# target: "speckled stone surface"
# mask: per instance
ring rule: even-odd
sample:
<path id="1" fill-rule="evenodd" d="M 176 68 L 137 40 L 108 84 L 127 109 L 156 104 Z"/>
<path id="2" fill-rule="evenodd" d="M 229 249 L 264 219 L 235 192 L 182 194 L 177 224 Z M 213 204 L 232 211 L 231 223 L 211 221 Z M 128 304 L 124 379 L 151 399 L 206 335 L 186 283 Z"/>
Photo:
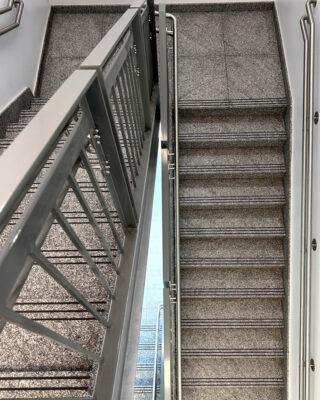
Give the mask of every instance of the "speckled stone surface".
<path id="1" fill-rule="evenodd" d="M 195 329 L 182 329 L 182 349 L 186 351 L 189 350 L 197 350 L 214 349 L 223 350 L 228 349 L 232 350 L 239 349 L 247 350 L 262 349 L 282 349 L 282 337 L 280 329 L 245 329 L 241 328 L 237 329 L 208 329 L 199 328 Z"/>
<path id="2" fill-rule="evenodd" d="M 119 18 L 122 14 L 124 10 L 110 7 L 100 7 L 88 9 L 78 8 L 63 8 L 58 7 L 52 14 L 49 28 L 46 39 L 46 45 L 42 62 L 41 74 L 39 82 L 38 92 L 40 96 L 49 98 L 58 88 L 63 82 L 77 67 L 98 43 L 110 28 Z"/>
<path id="3" fill-rule="evenodd" d="M 243 387 L 238 388 L 230 387 L 207 387 L 203 386 L 199 387 L 183 387 L 183 398 L 186 400 L 206 400 L 210 399 L 221 400 L 239 399 L 254 400 L 281 400 L 281 390 L 276 388 L 261 388 L 260 387 L 258 391 L 257 388 Z"/>
<path id="4" fill-rule="evenodd" d="M 248 289 L 255 288 L 283 288 L 282 271 L 278 269 L 243 269 L 245 268 L 237 269 L 235 268 L 231 270 L 212 268 L 205 268 L 200 274 L 198 269 L 195 268 L 181 271 L 181 285 L 182 289 L 189 288 L 222 288 L 220 289 L 239 288 Z"/>
<path id="5" fill-rule="evenodd" d="M 194 258 L 194 259 L 206 257 L 213 258 L 235 258 L 240 261 L 243 258 L 251 258 L 256 259 L 271 257 L 283 257 L 283 247 L 282 240 L 276 239 L 227 239 L 205 239 L 199 240 L 195 239 L 183 239 L 181 243 L 181 256 L 184 258 Z"/>
<path id="6" fill-rule="evenodd" d="M 207 11 L 190 12 L 186 9 L 176 12 L 177 18 L 179 49 L 179 99 L 182 105 L 191 101 L 198 102 L 204 102 L 222 100 L 233 100 L 282 99 L 286 96 L 279 57 L 277 39 L 271 10 L 241 11 L 211 11 L 209 7 Z M 203 67 L 210 64 L 210 68 Z M 193 56 L 193 61 L 189 59 Z"/>
<path id="7" fill-rule="evenodd" d="M 204 320 L 213 318 L 218 319 L 280 319 L 283 317 L 281 300 L 277 299 L 208 299 L 202 299 L 195 298 L 191 299 L 182 299 L 181 304 L 181 310 L 184 320 L 195 319 Z"/>
<path id="8" fill-rule="evenodd" d="M 179 134 L 183 134 L 192 133 L 196 134 L 209 132 L 210 133 L 227 133 L 232 132 L 236 133 L 245 132 L 259 132 L 263 133 L 270 132 L 283 132 L 285 129 L 283 117 L 280 115 L 265 114 L 259 115 L 246 114 L 248 115 L 225 115 L 217 116 L 203 115 L 199 116 L 190 114 L 179 117 Z"/>
<path id="9" fill-rule="evenodd" d="M 193 379 L 210 377 L 211 379 L 218 378 L 273 378 L 278 376 L 282 371 L 282 362 L 278 359 L 274 359 L 266 361 L 262 359 L 231 359 L 224 359 L 185 359 L 182 368 L 182 374 L 183 378 L 193 378 Z"/>

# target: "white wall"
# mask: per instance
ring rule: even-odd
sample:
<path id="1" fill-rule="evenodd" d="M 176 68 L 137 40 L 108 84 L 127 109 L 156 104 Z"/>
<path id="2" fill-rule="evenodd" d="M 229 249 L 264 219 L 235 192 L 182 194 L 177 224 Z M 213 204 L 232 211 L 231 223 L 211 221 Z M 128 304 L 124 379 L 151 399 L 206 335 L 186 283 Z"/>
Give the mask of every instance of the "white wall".
<path id="1" fill-rule="evenodd" d="M 36 80 L 46 28 L 50 8 L 48 0 L 24 0 L 24 8 L 20 26 L 4 35 L 0 36 L 0 112 L 20 94 L 24 89 L 30 88 L 32 92 L 35 88 Z M 11 22 L 14 16 L 14 10 L 12 13 L 0 15 L 0 27 L 4 27 Z M 8 0 L 0 0 L 0 8 L 8 3 Z"/>
<path id="2" fill-rule="evenodd" d="M 290 336 L 289 347 L 289 400 L 295 400 L 299 398 L 299 318 L 300 300 L 299 296 L 300 290 L 300 228 L 301 200 L 302 126 L 303 90 L 303 41 L 299 21 L 302 16 L 306 14 L 305 0 L 276 0 L 276 6 L 280 21 L 282 37 L 284 44 L 292 96 L 293 100 L 292 128 L 292 182 L 291 205 L 292 215 L 291 222 L 292 226 L 291 255 L 291 274 L 290 281 L 291 285 L 290 306 L 289 314 L 290 318 L 289 325 Z M 315 358 L 317 367 L 315 372 L 310 372 L 311 399 L 319 399 L 320 382 L 319 365 L 320 360 L 319 345 L 319 306 L 320 268 L 319 250 L 312 253 L 312 265 L 311 269 L 312 283 L 312 314 L 311 357 Z M 314 152 L 313 201 L 313 237 L 317 238 L 320 244 L 320 226 L 319 222 L 320 214 L 320 184 L 319 179 L 320 155 L 319 125 L 315 125 L 314 130 Z M 318 110 L 319 98 L 319 84 L 320 70 L 318 61 L 320 45 L 320 6 L 318 5 L 314 11 L 316 16 L 315 97 L 315 110 Z"/>

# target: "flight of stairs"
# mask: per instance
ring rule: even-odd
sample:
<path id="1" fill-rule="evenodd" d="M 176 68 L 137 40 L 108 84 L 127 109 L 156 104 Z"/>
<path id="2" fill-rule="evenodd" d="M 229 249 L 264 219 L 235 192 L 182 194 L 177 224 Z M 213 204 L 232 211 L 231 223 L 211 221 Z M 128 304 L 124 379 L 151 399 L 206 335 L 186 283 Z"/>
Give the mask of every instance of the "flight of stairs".
<path id="1" fill-rule="evenodd" d="M 148 400 L 152 398 L 154 367 L 155 350 L 156 330 L 156 325 L 142 325 L 140 328 L 140 334 L 138 351 L 136 369 L 136 376 L 134 392 L 134 400 Z M 158 380 L 158 386 L 160 382 L 160 369 L 161 365 L 160 361 L 161 345 L 161 329 L 160 331 L 160 339 L 158 349 Z"/>
<path id="2" fill-rule="evenodd" d="M 283 385 L 283 350 L 282 329 L 284 325 L 282 306 L 284 291 L 282 273 L 285 263 L 282 245 L 285 232 L 282 208 L 286 201 L 282 177 L 286 171 L 282 145 L 287 138 L 281 115 L 220 116 L 200 117 L 191 117 L 185 116 L 180 117 L 180 200 L 182 349 L 183 399 L 231 398 L 278 399 Z M 247 127 L 244 132 L 240 130 L 242 125 Z"/>
<path id="3" fill-rule="evenodd" d="M 229 9 L 200 8 L 177 6 L 171 10 L 178 18 L 179 69 L 179 145 L 180 209 L 181 320 L 182 400 L 243 400 L 279 400 L 285 398 L 285 313 L 284 309 L 285 287 L 283 273 L 287 266 L 285 251 L 287 229 L 284 213 L 286 202 L 285 178 L 287 169 L 284 146 L 288 138 L 285 121 L 286 101 L 280 63 L 265 68 L 268 58 L 262 52 L 271 53 L 270 58 L 279 59 L 276 37 L 271 10 L 247 10 L 232 10 L 232 3 Z M 253 70 L 259 62 L 261 67 L 253 74 L 242 66 L 245 59 Z M 221 74 L 217 60 L 225 66 L 225 75 Z"/>

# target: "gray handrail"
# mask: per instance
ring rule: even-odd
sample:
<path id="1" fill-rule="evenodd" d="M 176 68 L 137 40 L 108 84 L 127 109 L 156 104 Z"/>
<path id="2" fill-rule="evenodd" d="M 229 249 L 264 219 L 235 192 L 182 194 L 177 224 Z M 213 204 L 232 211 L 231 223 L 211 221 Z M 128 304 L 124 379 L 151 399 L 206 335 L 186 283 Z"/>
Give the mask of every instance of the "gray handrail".
<path id="1" fill-rule="evenodd" d="M 307 16 L 305 16 L 300 19 L 300 23 L 304 41 L 304 84 L 303 107 L 303 135 L 302 142 L 303 140 L 302 155 L 302 180 L 301 203 L 301 262 L 300 305 L 300 399 L 304 398 L 304 390 L 305 385 L 304 378 L 305 370 L 303 366 L 305 361 L 305 328 L 304 324 L 305 308 L 305 252 L 305 247 L 306 245 L 305 240 L 306 218 L 306 174 L 307 152 L 307 123 L 308 101 L 308 84 L 309 78 L 308 74 L 309 56 L 309 42 L 306 25 L 305 24 L 308 20 Z"/>
<path id="2" fill-rule="evenodd" d="M 170 279 L 169 285 L 175 290 L 176 312 L 176 342 L 177 364 L 176 368 L 177 374 L 177 390 L 178 400 L 182 400 L 182 384 L 181 361 L 181 312 L 180 257 L 180 225 L 179 202 L 179 136 L 178 91 L 178 64 L 177 59 L 178 55 L 177 46 L 178 48 L 177 25 L 177 21 L 174 15 L 166 12 L 166 8 L 164 4 L 159 4 L 159 11 L 160 53 L 166 54 L 167 50 L 166 45 L 166 40 L 162 39 L 164 36 L 163 30 L 167 34 L 173 36 L 174 44 L 174 99 L 174 124 L 175 134 L 174 163 L 172 167 L 174 171 L 174 191 L 175 213 L 174 217 L 175 225 L 175 280 L 174 284 Z M 161 90 L 164 89 L 164 93 L 161 98 L 161 108 L 164 112 L 162 122 L 164 125 L 162 128 L 162 142 L 169 150 L 169 93 L 168 82 L 167 59 L 160 57 L 160 74 Z M 167 30 L 164 17 L 172 20 L 173 26 L 173 31 Z"/>
<path id="3" fill-rule="evenodd" d="M 318 0 L 308 0 L 306 3 L 307 16 L 303 17 L 300 21 L 304 42 L 304 95 L 303 118 L 303 154 L 302 177 L 302 204 L 301 227 L 301 243 L 302 247 L 301 268 L 301 287 L 300 314 L 301 321 L 300 336 L 300 397 L 304 400 L 309 400 L 310 394 L 310 324 L 311 312 L 310 308 L 311 304 L 311 262 L 312 240 L 312 185 L 313 163 L 313 135 L 314 113 L 314 79 L 315 35 L 315 26 L 313 14 L 311 6 L 316 6 Z M 309 22 L 309 36 L 306 26 L 305 22 Z"/>
<path id="4" fill-rule="evenodd" d="M 10 0 L 7 6 L 0 9 L 0 14 L 3 14 L 8 12 L 12 10 L 14 4 L 18 4 L 18 10 L 16 15 L 15 22 L 11 24 L 4 28 L 0 29 L 0 36 L 14 29 L 20 25 L 22 15 L 24 6 L 24 4 L 22 0 Z"/>
<path id="5" fill-rule="evenodd" d="M 176 266 L 175 264 L 176 278 L 176 301 L 177 347 L 177 386 L 178 400 L 182 400 L 182 379 L 181 356 L 181 290 L 180 279 L 181 281 L 180 272 L 180 205 L 179 182 L 179 123 L 178 116 L 179 118 L 178 107 L 178 64 L 177 60 L 178 54 L 177 21 L 174 15 L 166 13 L 166 17 L 173 21 L 174 54 L 174 110 L 175 132 L 175 178 L 174 182 L 175 190 L 175 258 Z"/>
<path id="6" fill-rule="evenodd" d="M 158 363 L 158 355 L 159 339 L 160 335 L 159 334 L 160 324 L 160 320 L 161 312 L 163 308 L 163 304 L 159 304 L 158 307 L 157 314 L 156 333 L 155 347 L 154 362 L 153 381 L 153 385 L 152 400 L 156 400 L 157 394 L 157 383 Z"/>

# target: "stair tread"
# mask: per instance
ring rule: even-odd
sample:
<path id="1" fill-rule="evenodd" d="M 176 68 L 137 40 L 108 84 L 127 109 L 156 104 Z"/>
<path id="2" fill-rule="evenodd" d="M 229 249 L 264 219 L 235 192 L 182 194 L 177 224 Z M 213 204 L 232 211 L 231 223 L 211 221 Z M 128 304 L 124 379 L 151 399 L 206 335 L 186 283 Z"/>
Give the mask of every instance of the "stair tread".
<path id="1" fill-rule="evenodd" d="M 285 261 L 283 257 L 257 258 L 241 258 L 237 257 L 231 258 L 188 258 L 180 258 L 180 264 L 182 268 L 203 267 L 217 267 L 221 266 L 230 267 L 243 267 L 245 268 L 250 267 L 254 268 L 255 267 L 270 267 L 283 268 L 285 265 Z"/>
<path id="2" fill-rule="evenodd" d="M 239 298 L 264 297 L 275 297 L 280 298 L 284 297 L 284 289 L 278 288 L 271 289 L 269 288 L 245 288 L 226 288 L 222 289 L 214 288 L 182 288 L 181 291 L 181 296 L 185 298 L 203 297 L 222 298 L 231 298 L 229 297 Z"/>

